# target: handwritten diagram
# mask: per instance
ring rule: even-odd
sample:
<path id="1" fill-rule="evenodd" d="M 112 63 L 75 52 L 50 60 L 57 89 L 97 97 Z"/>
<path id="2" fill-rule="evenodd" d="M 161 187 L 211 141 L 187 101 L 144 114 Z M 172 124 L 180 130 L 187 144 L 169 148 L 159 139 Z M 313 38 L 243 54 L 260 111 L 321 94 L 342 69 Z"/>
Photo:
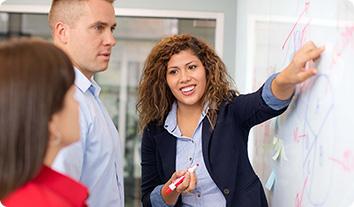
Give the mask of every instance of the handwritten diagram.
<path id="1" fill-rule="evenodd" d="M 280 9 L 274 0 L 268 0 L 269 4 L 275 7 L 274 11 L 270 9 L 268 17 L 256 19 L 254 32 L 257 34 L 261 32 L 263 39 L 256 35 L 254 66 L 253 70 L 262 75 L 254 78 L 254 89 L 269 75 L 269 68 L 275 68 L 279 70 L 288 63 L 294 53 L 308 40 L 312 40 L 318 45 L 324 45 L 327 49 L 320 59 L 313 65 L 318 68 L 318 73 L 315 77 L 298 87 L 291 104 L 285 114 L 275 120 L 266 123 L 255 129 L 256 143 L 258 149 L 255 160 L 262 159 L 255 164 L 256 171 L 261 173 L 261 178 L 265 182 L 267 178 L 262 173 L 276 172 L 277 176 L 272 190 L 268 194 L 268 199 L 271 206 L 280 207 L 286 206 L 305 207 L 319 207 L 342 206 L 347 207 L 354 203 L 354 185 L 348 183 L 354 183 L 354 115 L 353 105 L 354 101 L 354 60 L 354 5 L 347 0 L 332 1 L 328 0 L 314 0 L 298 1 L 295 8 L 282 8 L 292 14 L 297 13 L 290 18 L 281 18 L 275 14 Z M 267 136 L 275 136 L 282 139 L 288 160 L 272 160 L 272 150 Z M 268 160 L 262 157 L 260 156 L 268 156 Z M 268 57 L 262 59 L 262 55 Z M 288 4 L 292 3 L 287 0 Z"/>

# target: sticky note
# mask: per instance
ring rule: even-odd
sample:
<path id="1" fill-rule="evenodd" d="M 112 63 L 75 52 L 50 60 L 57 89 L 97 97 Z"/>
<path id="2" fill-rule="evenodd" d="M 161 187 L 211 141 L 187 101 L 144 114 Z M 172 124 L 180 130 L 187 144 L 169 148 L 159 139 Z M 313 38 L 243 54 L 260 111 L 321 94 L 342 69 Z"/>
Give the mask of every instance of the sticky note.
<path id="1" fill-rule="evenodd" d="M 265 185 L 265 188 L 270 191 L 272 188 L 274 184 L 276 179 L 276 175 L 273 169 L 271 173 L 271 174 L 268 179 Z"/>
<path id="2" fill-rule="evenodd" d="M 272 157 L 273 160 L 277 160 L 279 157 L 280 156 L 283 160 L 287 160 L 287 157 L 285 152 L 285 148 L 283 144 L 283 140 L 280 139 L 276 137 L 274 137 L 273 140 L 273 145 L 274 153 Z"/>
<path id="3" fill-rule="evenodd" d="M 274 153 L 272 158 L 273 160 L 277 160 L 281 152 L 281 146 L 280 144 L 281 140 L 279 138 L 275 137 L 273 139 L 273 145 Z"/>
<path id="4" fill-rule="evenodd" d="M 283 144 L 282 143 L 281 155 L 280 155 L 283 160 L 287 161 L 288 160 L 285 152 L 285 148 Z"/>
<path id="5" fill-rule="evenodd" d="M 274 152 L 275 150 L 273 157 L 272 158 L 273 160 L 277 160 L 279 156 L 281 153 L 281 147 L 280 149 L 279 145 L 276 145 L 274 148 Z"/>

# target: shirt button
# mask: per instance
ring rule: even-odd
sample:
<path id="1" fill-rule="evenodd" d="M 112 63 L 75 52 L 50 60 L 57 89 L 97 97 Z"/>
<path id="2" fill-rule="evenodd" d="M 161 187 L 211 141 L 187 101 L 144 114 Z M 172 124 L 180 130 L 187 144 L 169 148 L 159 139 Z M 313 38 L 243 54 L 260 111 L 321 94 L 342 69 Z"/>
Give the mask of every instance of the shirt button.
<path id="1" fill-rule="evenodd" d="M 223 192 L 225 195 L 229 195 L 230 191 L 228 188 L 225 188 L 223 191 Z"/>
<path id="2" fill-rule="evenodd" d="M 200 198 L 201 196 L 200 192 L 199 194 L 198 192 L 197 197 Z"/>
<path id="3" fill-rule="evenodd" d="M 191 157 L 189 157 L 189 161 L 192 161 L 194 159 Z"/>

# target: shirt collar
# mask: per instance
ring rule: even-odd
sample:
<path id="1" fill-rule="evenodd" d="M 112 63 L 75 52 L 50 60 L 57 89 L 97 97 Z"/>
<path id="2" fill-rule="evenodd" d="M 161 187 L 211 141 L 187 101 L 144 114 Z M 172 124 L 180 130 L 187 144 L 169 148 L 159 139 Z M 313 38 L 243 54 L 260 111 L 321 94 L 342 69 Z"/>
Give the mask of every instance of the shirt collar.
<path id="1" fill-rule="evenodd" d="M 83 74 L 80 70 L 75 67 L 74 69 L 75 73 L 75 84 L 84 94 L 88 90 L 94 95 L 97 97 L 99 96 L 101 89 L 97 83 L 96 83 L 92 77 L 91 80 L 87 79 L 87 77 L 83 75 Z"/>
<path id="2" fill-rule="evenodd" d="M 170 111 L 167 116 L 164 125 L 165 129 L 171 133 L 172 133 L 176 130 L 177 126 L 177 105 L 176 101 L 175 101 L 172 106 Z M 202 112 L 201 115 L 200 121 L 204 119 L 204 118 L 207 114 L 207 112 L 209 108 L 208 103 L 206 103 Z"/>
<path id="3" fill-rule="evenodd" d="M 169 113 L 168 114 L 167 118 L 166 116 L 165 124 L 164 126 L 166 130 L 168 130 L 171 134 L 177 127 L 177 104 L 178 103 L 174 102 Z"/>

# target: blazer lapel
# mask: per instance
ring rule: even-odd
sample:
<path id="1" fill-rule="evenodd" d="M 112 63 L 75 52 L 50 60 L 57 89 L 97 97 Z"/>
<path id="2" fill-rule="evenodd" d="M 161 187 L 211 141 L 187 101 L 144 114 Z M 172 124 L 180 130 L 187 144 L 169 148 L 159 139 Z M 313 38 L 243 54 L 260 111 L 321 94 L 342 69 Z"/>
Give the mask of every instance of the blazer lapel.
<path id="1" fill-rule="evenodd" d="M 167 181 L 175 171 L 176 161 L 176 138 L 165 130 L 162 130 L 164 131 L 160 134 L 156 136 L 156 141 L 158 150 L 161 160 L 162 168 L 164 175 L 164 180 Z"/>
<path id="2" fill-rule="evenodd" d="M 202 134 L 202 151 L 204 159 L 207 169 L 211 170 L 209 154 L 209 149 L 211 138 L 211 136 L 213 131 L 207 118 L 205 117 L 203 121 Z"/>

